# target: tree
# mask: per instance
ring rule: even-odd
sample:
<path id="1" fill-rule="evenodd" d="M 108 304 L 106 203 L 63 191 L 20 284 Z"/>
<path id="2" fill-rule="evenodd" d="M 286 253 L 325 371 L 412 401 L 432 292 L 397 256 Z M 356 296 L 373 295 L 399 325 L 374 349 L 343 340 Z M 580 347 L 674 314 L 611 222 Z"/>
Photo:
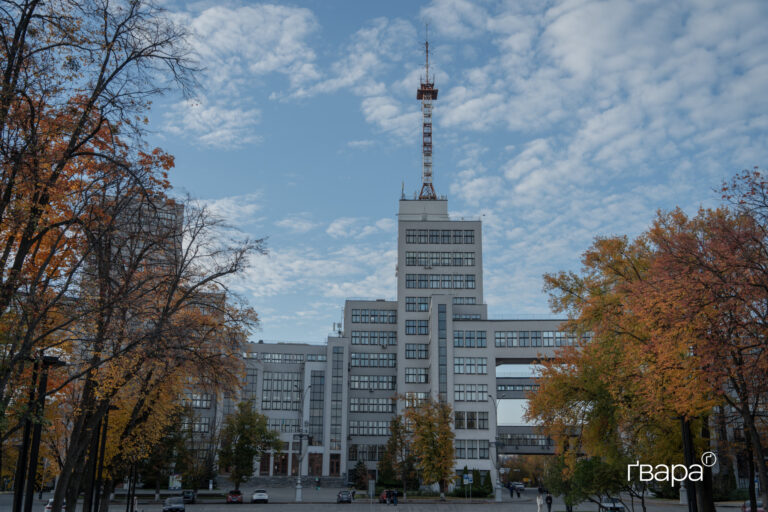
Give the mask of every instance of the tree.
<path id="1" fill-rule="evenodd" d="M 391 458 L 393 469 L 399 476 L 403 490 L 403 499 L 407 498 L 407 486 L 410 473 L 414 464 L 411 444 L 412 442 L 411 437 L 407 429 L 402 415 L 396 415 L 390 423 L 390 436 L 387 442 L 385 449 L 388 458 Z"/>
<path id="2" fill-rule="evenodd" d="M 453 441 L 455 436 L 452 427 L 452 410 L 449 404 L 442 402 L 437 402 L 431 398 L 412 407 L 406 408 L 404 414 L 405 420 L 412 433 L 411 449 L 417 461 L 417 465 L 424 483 L 429 484 L 439 483 L 442 500 L 445 490 L 448 484 L 454 477 L 454 450 Z"/>
<path id="3" fill-rule="evenodd" d="M 237 411 L 226 418 L 221 434 L 221 447 L 219 451 L 219 465 L 229 472 L 229 478 L 234 484 L 236 489 L 253 474 L 254 458 L 263 456 L 268 450 L 279 450 L 280 446 L 278 433 L 267 428 L 267 417 L 255 411 L 251 402 L 240 402 L 237 406 Z"/>
<path id="4" fill-rule="evenodd" d="M 361 458 L 354 467 L 353 471 L 355 486 L 358 490 L 363 490 L 367 489 L 368 485 L 368 481 L 369 477 L 368 470 L 365 464 Z"/>

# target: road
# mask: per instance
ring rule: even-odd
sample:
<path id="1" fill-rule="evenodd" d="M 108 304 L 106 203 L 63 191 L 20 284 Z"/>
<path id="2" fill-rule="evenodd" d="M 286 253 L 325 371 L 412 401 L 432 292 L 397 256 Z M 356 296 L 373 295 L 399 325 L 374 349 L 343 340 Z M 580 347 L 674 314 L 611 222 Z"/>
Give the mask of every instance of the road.
<path id="1" fill-rule="evenodd" d="M 310 512 L 342 512 L 347 509 L 351 512 L 413 512 L 417 511 L 446 512 L 474 511 L 491 512 L 538 512 L 535 499 L 536 489 L 527 489 L 520 498 L 511 499 L 508 492 L 503 492 L 503 503 L 496 503 L 491 500 L 474 499 L 472 503 L 451 499 L 445 502 L 440 502 L 435 499 L 412 499 L 403 504 L 402 499 L 396 508 L 392 505 L 373 503 L 360 497 L 352 504 L 335 504 L 336 489 L 324 488 L 319 489 L 305 488 L 303 492 L 304 503 L 294 503 L 295 489 L 285 487 L 269 489 L 270 504 L 259 504 L 227 505 L 222 500 L 187 505 L 186 512 L 287 512 L 291 511 Z M 648 512 L 687 512 L 687 507 L 671 500 L 648 499 Z M 139 497 L 138 512 L 161 512 L 162 505 L 153 501 L 151 495 Z M 3 492 L 0 496 L 0 512 L 11 511 L 12 494 Z M 33 512 L 44 512 L 44 506 L 51 494 L 44 494 L 42 500 L 38 500 L 36 496 Z M 740 512 L 735 503 L 718 504 L 717 509 L 721 512 Z M 597 512 L 597 507 L 592 504 L 583 504 L 574 508 L 576 512 Z M 115 502 L 110 505 L 110 512 L 125 512 L 125 502 Z M 555 498 L 551 512 L 564 512 L 565 508 L 561 500 Z M 244 488 L 244 497 L 249 499 L 251 489 Z M 643 512 L 638 503 L 634 512 Z M 546 506 L 542 506 L 542 512 L 547 512 Z"/>

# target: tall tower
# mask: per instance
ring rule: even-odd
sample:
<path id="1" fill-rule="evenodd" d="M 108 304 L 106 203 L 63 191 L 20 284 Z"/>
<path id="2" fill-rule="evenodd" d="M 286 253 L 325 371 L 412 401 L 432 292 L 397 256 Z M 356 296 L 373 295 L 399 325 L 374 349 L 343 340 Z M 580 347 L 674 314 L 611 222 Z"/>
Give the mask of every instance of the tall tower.
<path id="1" fill-rule="evenodd" d="M 420 200 L 435 200 L 437 197 L 432 182 L 432 101 L 437 99 L 438 93 L 438 89 L 434 88 L 434 75 L 430 82 L 429 67 L 429 45 L 428 38 L 425 42 L 425 53 L 426 57 L 425 72 L 425 77 L 421 82 L 420 87 L 417 91 L 417 99 L 422 101 L 423 129 L 422 135 L 423 147 L 423 160 L 422 185 L 419 197 Z"/>

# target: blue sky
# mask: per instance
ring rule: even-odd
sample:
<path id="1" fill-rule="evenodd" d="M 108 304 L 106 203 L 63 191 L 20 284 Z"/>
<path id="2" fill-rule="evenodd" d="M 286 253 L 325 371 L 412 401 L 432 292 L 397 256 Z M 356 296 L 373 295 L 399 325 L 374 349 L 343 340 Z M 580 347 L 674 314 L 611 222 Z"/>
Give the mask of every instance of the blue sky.
<path id="1" fill-rule="evenodd" d="M 740 169 L 766 165 L 768 149 L 768 1 L 493 1 L 489 0 L 377 1 L 306 0 L 287 3 L 225 2 L 166 3 L 173 17 L 193 33 L 192 44 L 204 69 L 195 99 L 167 95 L 153 104 L 149 142 L 177 156 L 171 178 L 177 190 L 204 201 L 245 235 L 268 238 L 269 255 L 253 258 L 249 271 L 231 284 L 261 315 L 261 327 L 252 339 L 322 342 L 340 316 L 344 298 L 395 298 L 396 210 L 402 182 L 408 195 L 420 188 L 420 116 L 415 94 L 423 67 L 424 24 L 429 21 L 431 60 L 440 94 L 435 106 L 434 188 L 448 199 L 452 215 L 483 218 L 485 293 L 491 317 L 549 314 L 541 274 L 579 267 L 580 256 L 596 235 L 637 234 L 647 227 L 657 210 L 680 206 L 689 211 L 717 203 L 716 186 Z"/>

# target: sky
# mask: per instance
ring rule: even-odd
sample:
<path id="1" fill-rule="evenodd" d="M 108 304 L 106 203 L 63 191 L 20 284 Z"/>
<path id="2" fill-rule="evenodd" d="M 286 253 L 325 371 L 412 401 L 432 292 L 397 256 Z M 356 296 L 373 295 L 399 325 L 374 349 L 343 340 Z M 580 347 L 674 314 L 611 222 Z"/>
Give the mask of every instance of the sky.
<path id="1" fill-rule="evenodd" d="M 425 25 L 429 23 L 430 63 L 440 95 L 434 106 L 434 182 L 437 193 L 448 197 L 451 216 L 483 220 L 485 298 L 491 319 L 551 315 L 541 275 L 580 268 L 580 257 L 597 236 L 638 235 L 650 225 L 657 211 L 680 207 L 690 213 L 719 203 L 718 186 L 740 170 L 768 164 L 768 1 L 654 1 L 399 0 L 375 1 L 310 0 L 279 3 L 165 0 L 169 15 L 191 32 L 190 41 L 202 69 L 193 98 L 171 92 L 153 103 L 147 142 L 176 156 L 171 178 L 177 192 L 201 200 L 245 237 L 266 238 L 267 254 L 253 257 L 248 270 L 229 285 L 259 313 L 260 325 L 251 340 L 322 343 L 340 317 L 345 298 L 395 299 L 396 215 L 401 189 L 410 197 L 421 184 L 419 79 L 423 76 Z"/>

